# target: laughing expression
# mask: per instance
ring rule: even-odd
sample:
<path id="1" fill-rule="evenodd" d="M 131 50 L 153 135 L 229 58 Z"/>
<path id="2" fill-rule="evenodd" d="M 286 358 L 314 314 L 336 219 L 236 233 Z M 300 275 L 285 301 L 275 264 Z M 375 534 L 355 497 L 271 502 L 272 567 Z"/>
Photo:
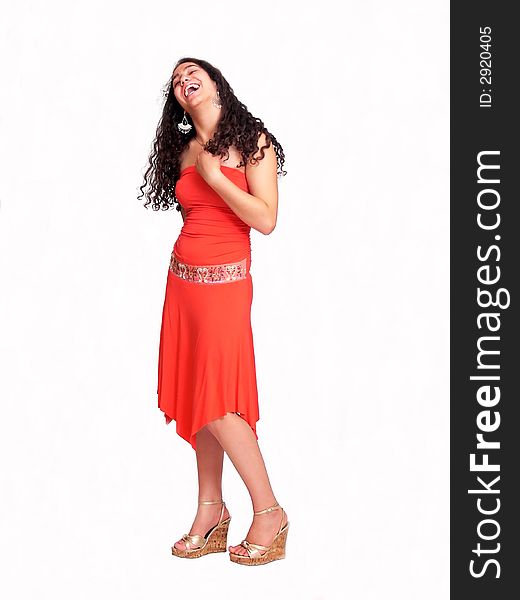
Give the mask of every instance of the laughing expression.
<path id="1" fill-rule="evenodd" d="M 182 63 L 176 67 L 173 74 L 172 85 L 175 95 L 179 103 L 183 108 L 188 109 L 196 103 L 199 103 L 214 96 L 216 92 L 216 84 L 211 79 L 205 70 L 197 64 L 191 63 Z"/>

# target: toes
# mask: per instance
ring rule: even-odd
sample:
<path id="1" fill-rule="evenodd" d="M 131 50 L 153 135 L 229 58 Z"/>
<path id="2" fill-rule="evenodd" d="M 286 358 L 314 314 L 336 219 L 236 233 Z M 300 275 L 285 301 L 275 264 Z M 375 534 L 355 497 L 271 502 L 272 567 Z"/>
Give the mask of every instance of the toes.
<path id="1" fill-rule="evenodd" d="M 242 545 L 237 545 L 235 546 L 229 546 L 229 550 L 234 553 L 236 554 L 245 555 L 246 550 L 245 549 Z"/>

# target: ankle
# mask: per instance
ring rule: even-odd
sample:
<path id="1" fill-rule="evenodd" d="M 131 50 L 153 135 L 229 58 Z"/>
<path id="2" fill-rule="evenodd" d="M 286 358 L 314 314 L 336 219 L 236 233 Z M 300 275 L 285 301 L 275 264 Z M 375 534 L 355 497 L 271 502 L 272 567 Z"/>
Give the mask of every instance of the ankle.
<path id="1" fill-rule="evenodd" d="M 222 496 L 221 492 L 205 492 L 204 494 L 200 494 L 198 498 L 198 504 L 205 506 L 220 506 L 224 502 Z"/>
<path id="2" fill-rule="evenodd" d="M 276 500 L 275 498 L 270 502 L 253 503 L 253 509 L 255 516 L 261 516 L 270 514 L 280 512 L 282 508 Z"/>

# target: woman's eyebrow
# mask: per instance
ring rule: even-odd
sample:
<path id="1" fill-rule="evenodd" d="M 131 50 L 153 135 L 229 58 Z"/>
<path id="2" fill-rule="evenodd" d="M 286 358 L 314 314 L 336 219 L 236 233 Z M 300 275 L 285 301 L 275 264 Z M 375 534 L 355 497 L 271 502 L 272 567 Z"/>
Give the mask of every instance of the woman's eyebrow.
<path id="1" fill-rule="evenodd" d="M 184 71 L 191 67 L 196 66 L 198 65 L 191 64 L 187 66 L 184 69 Z M 180 74 L 176 74 L 176 76 L 175 74 L 172 80 L 172 83 L 179 75 Z"/>

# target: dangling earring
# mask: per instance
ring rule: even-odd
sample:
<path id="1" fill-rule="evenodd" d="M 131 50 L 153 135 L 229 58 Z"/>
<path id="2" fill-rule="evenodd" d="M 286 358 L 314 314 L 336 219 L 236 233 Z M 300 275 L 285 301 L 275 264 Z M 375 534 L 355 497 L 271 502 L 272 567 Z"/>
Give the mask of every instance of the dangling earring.
<path id="1" fill-rule="evenodd" d="M 188 134 L 191 130 L 193 127 L 187 120 L 186 115 L 186 111 L 184 111 L 184 115 L 182 121 L 179 123 L 177 125 L 179 131 L 184 134 Z"/>
<path id="2" fill-rule="evenodd" d="M 219 92 L 217 89 L 216 95 L 212 100 L 212 102 L 213 106 L 217 108 L 221 108 L 222 106 Z"/>

